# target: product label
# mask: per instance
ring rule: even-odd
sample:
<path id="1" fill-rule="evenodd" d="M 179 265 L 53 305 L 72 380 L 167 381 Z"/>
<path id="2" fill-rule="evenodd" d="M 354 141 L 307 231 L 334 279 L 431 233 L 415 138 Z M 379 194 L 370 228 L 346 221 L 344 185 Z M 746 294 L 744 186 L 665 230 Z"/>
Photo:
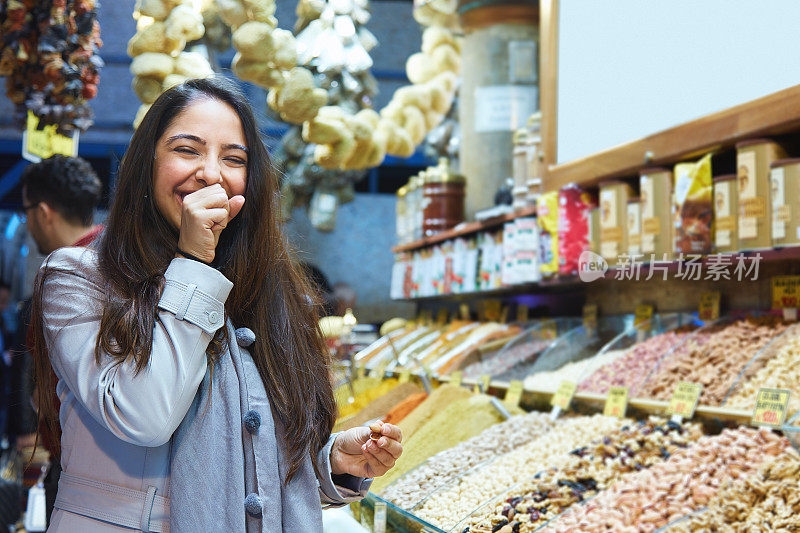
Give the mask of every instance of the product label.
<path id="1" fill-rule="evenodd" d="M 521 400 L 524 389 L 523 386 L 523 382 L 519 380 L 512 380 L 509 384 L 504 400 L 505 403 L 514 406 L 518 406 Z"/>
<path id="2" fill-rule="evenodd" d="M 641 205 L 638 203 L 629 203 L 627 206 L 627 223 L 629 240 L 628 241 L 628 252 L 632 255 L 639 255 L 641 252 Z"/>
<path id="3" fill-rule="evenodd" d="M 772 220 L 772 239 L 785 239 L 787 222 L 791 219 L 791 211 L 790 206 L 786 205 L 785 190 L 784 167 L 773 168 L 770 175 L 771 182 Z"/>
<path id="4" fill-rule="evenodd" d="M 758 393 L 752 419 L 752 424 L 760 426 L 779 427 L 783 425 L 786 419 L 787 409 L 791 391 L 784 389 L 761 388 Z"/>
<path id="5" fill-rule="evenodd" d="M 560 408 L 563 412 L 567 410 L 576 391 L 577 385 L 575 382 L 564 380 L 560 384 L 558 389 L 551 399 L 551 406 Z"/>
<path id="6" fill-rule="evenodd" d="M 732 245 L 732 233 L 735 229 L 735 219 L 731 204 L 731 194 L 732 182 L 723 182 L 716 185 L 714 189 L 714 196 L 715 220 L 714 224 L 715 230 L 715 239 L 717 246 L 724 247 L 728 247 Z"/>
<path id="7" fill-rule="evenodd" d="M 458 387 L 462 384 L 463 375 L 462 371 L 455 371 L 450 373 L 450 381 L 449 383 L 454 386 Z"/>
<path id="8" fill-rule="evenodd" d="M 720 309 L 720 291 L 713 291 L 701 294 L 699 309 L 699 319 L 705 321 L 711 321 L 719 319 Z"/>
<path id="9" fill-rule="evenodd" d="M 637 329 L 644 330 L 648 330 L 652 327 L 650 322 L 653 314 L 653 305 L 641 304 L 636 306 L 634 324 Z"/>
<path id="10" fill-rule="evenodd" d="M 627 407 L 628 393 L 628 387 L 611 387 L 607 396 L 603 412 L 605 416 L 612 416 L 621 418 L 625 416 Z"/>
<path id="11" fill-rule="evenodd" d="M 679 416 L 686 419 L 691 419 L 696 409 L 702 390 L 702 385 L 688 382 L 681 382 L 677 384 L 669 403 L 668 412 L 671 416 Z"/>
<path id="12" fill-rule="evenodd" d="M 660 219 L 655 217 L 651 217 L 649 218 L 644 218 L 642 222 L 642 235 L 652 236 L 650 237 L 660 234 L 661 228 Z"/>
<path id="13" fill-rule="evenodd" d="M 476 87 L 475 92 L 475 131 L 479 133 L 513 131 L 526 125 L 527 119 L 536 109 L 538 98 L 538 90 L 536 86 L 510 85 Z"/>
<path id="14" fill-rule="evenodd" d="M 750 239 L 758 237 L 757 230 L 757 221 L 755 217 L 764 215 L 758 215 L 761 205 L 757 198 L 756 175 L 756 156 L 754 151 L 747 151 L 737 154 L 737 173 L 740 216 L 739 221 L 739 237 L 745 239 Z M 766 214 L 766 206 L 764 202 L 763 209 Z"/>
<path id="15" fill-rule="evenodd" d="M 793 308 L 800 307 L 800 276 L 774 276 L 772 279 L 772 309 Z"/>

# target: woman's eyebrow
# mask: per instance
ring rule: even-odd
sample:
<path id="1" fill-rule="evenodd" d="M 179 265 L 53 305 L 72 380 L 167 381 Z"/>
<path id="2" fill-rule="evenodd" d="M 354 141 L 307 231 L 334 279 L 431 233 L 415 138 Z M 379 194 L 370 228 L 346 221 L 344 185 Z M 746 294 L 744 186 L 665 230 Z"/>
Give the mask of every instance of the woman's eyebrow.
<path id="1" fill-rule="evenodd" d="M 167 143 L 168 144 L 180 139 L 185 139 L 193 141 L 205 146 L 206 142 L 204 140 L 194 135 L 188 134 L 178 134 L 168 138 Z"/>
<path id="2" fill-rule="evenodd" d="M 244 151 L 247 154 L 248 150 L 245 146 L 238 144 L 226 144 L 222 146 L 225 149 L 236 149 Z"/>

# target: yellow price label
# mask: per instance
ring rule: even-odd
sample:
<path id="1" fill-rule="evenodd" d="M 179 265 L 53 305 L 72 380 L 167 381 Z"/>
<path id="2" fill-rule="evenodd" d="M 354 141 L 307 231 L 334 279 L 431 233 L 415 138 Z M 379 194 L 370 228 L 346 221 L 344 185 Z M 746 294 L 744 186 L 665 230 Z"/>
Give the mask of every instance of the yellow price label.
<path id="1" fill-rule="evenodd" d="M 473 388 L 473 392 L 481 392 L 486 393 L 488 392 L 491 379 L 491 377 L 489 374 L 485 374 L 480 377 L 476 383 Z"/>
<path id="2" fill-rule="evenodd" d="M 720 315 L 720 291 L 713 291 L 701 294 L 699 306 L 699 319 L 705 321 L 713 321 L 718 319 Z"/>
<path id="3" fill-rule="evenodd" d="M 461 303 L 459 307 L 459 313 L 462 320 L 467 320 L 467 321 L 471 319 L 471 314 L 470 310 L 469 305 L 465 303 Z"/>
<path id="4" fill-rule="evenodd" d="M 527 322 L 529 319 L 529 307 L 523 304 L 517 305 L 517 322 Z"/>
<path id="5" fill-rule="evenodd" d="M 409 369 L 403 369 L 400 374 L 399 379 L 399 383 L 406 383 L 410 381 L 411 373 Z"/>
<path id="6" fill-rule="evenodd" d="M 447 309 L 445 308 L 440 308 L 437 313 L 437 315 L 436 319 L 437 323 L 441 325 L 445 325 L 447 322 L 449 317 L 449 313 Z"/>
<path id="7" fill-rule="evenodd" d="M 22 154 L 25 159 L 36 161 L 58 154 L 69 156 L 77 155 L 78 140 L 79 136 L 77 131 L 68 136 L 57 133 L 57 125 L 49 125 L 39 128 L 40 119 L 29 110 L 27 115 Z"/>
<path id="8" fill-rule="evenodd" d="M 588 331 L 596 331 L 597 327 L 598 308 L 596 304 L 586 304 L 583 308 L 583 324 L 584 328 Z"/>
<path id="9" fill-rule="evenodd" d="M 772 291 L 772 309 L 792 308 L 796 308 L 800 307 L 800 276 L 795 275 L 791 276 L 774 276 L 771 281 Z"/>
<path id="10" fill-rule="evenodd" d="M 607 416 L 619 417 L 620 418 L 624 417 L 627 409 L 628 393 L 628 387 L 611 387 L 608 393 L 605 404 L 603 413 Z"/>
<path id="11" fill-rule="evenodd" d="M 556 392 L 551 399 L 551 406 L 558 407 L 563 411 L 567 410 L 576 391 L 577 385 L 575 382 L 564 380 L 560 384 Z"/>
<path id="12" fill-rule="evenodd" d="M 504 402 L 511 405 L 518 406 L 522 398 L 523 393 L 524 389 L 523 386 L 523 382 L 519 380 L 512 380 L 509 384 L 504 400 Z"/>
<path id="13" fill-rule="evenodd" d="M 501 317 L 502 309 L 502 305 L 500 300 L 486 300 L 484 304 L 484 314 L 485 320 L 490 321 L 499 321 Z"/>
<path id="14" fill-rule="evenodd" d="M 676 415 L 683 417 L 685 419 L 692 419 L 702 392 L 702 385 L 688 382 L 679 382 L 676 386 L 672 396 L 668 408 L 668 414 L 673 416 Z"/>
<path id="15" fill-rule="evenodd" d="M 455 371 L 450 374 L 450 379 L 449 383 L 454 386 L 458 387 L 461 385 L 463 377 L 463 373 L 460 371 Z"/>
<path id="16" fill-rule="evenodd" d="M 760 426 L 779 427 L 783 425 L 786 419 L 788 406 L 790 395 L 790 390 L 785 389 L 761 388 L 757 395 L 756 402 L 752 418 L 752 424 Z"/>
<path id="17" fill-rule="evenodd" d="M 636 307 L 634 325 L 638 329 L 650 329 L 651 325 L 650 322 L 652 318 L 653 312 L 653 306 L 646 304 L 641 304 Z"/>

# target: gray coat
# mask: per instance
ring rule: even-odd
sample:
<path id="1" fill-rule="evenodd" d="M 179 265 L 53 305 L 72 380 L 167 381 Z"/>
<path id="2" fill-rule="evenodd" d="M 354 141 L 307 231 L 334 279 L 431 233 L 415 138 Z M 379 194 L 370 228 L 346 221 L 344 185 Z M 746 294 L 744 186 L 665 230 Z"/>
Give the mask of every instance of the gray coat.
<path id="1" fill-rule="evenodd" d="M 199 427 L 198 411 L 201 415 L 209 378 L 205 350 L 215 331 L 223 326 L 224 304 L 233 285 L 220 272 L 196 261 L 176 257 L 165 272 L 166 286 L 159 302 L 150 363 L 137 375 L 130 360 L 115 366 L 109 356 L 102 354 L 99 366 L 94 353 L 104 297 L 98 276 L 96 251 L 83 248 L 64 248 L 52 253 L 47 262 L 54 271 L 46 280 L 43 313 L 46 342 L 58 381 L 57 392 L 61 401 L 62 459 L 63 472 L 49 533 L 155 531 L 170 531 L 170 480 L 174 469 L 186 468 L 191 459 L 202 461 L 201 455 L 182 444 L 181 435 Z M 214 465 L 221 475 L 198 482 L 198 488 L 223 487 L 223 493 L 212 501 L 196 501 L 195 510 L 203 509 L 205 531 L 271 532 L 276 531 L 320 531 L 321 504 L 341 505 L 364 497 L 370 481 L 346 476 L 332 478 L 328 456 L 335 434 L 315 460 L 320 477 L 307 475 L 314 470 L 310 457 L 297 480 L 281 490 L 280 476 L 285 468 L 283 452 L 276 437 L 266 392 L 247 350 L 232 346 L 221 358 L 215 372 L 237 376 L 240 387 L 239 396 L 244 413 L 259 411 L 259 439 L 244 427 L 252 424 L 253 415 L 236 420 L 216 420 L 230 427 L 220 428 L 220 441 L 230 444 L 230 462 Z M 242 516 L 235 524 L 215 521 L 221 516 Z M 239 338 L 244 331 L 231 332 Z"/>

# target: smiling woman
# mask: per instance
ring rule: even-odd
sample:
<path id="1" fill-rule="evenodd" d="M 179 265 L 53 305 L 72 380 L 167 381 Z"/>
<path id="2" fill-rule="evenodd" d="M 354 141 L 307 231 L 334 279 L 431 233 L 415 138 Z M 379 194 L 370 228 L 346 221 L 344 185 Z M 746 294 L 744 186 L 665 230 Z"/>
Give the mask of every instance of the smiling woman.
<path id="1" fill-rule="evenodd" d="M 64 248 L 51 254 L 36 280 L 32 323 L 42 429 L 61 436 L 63 471 L 50 532 L 160 531 L 221 531 L 240 532 L 321 531 L 321 503 L 340 506 L 365 496 L 371 477 L 384 475 L 402 453 L 400 428 L 381 423 L 379 440 L 371 440 L 368 427 L 331 435 L 335 414 L 326 347 L 318 329 L 311 288 L 292 258 L 278 222 L 278 184 L 245 97 L 227 80 L 216 78 L 188 81 L 165 92 L 155 101 L 134 135 L 120 167 L 116 196 L 107 220 L 107 229 L 95 249 Z M 51 366 L 56 375 L 60 414 L 53 404 Z"/>

